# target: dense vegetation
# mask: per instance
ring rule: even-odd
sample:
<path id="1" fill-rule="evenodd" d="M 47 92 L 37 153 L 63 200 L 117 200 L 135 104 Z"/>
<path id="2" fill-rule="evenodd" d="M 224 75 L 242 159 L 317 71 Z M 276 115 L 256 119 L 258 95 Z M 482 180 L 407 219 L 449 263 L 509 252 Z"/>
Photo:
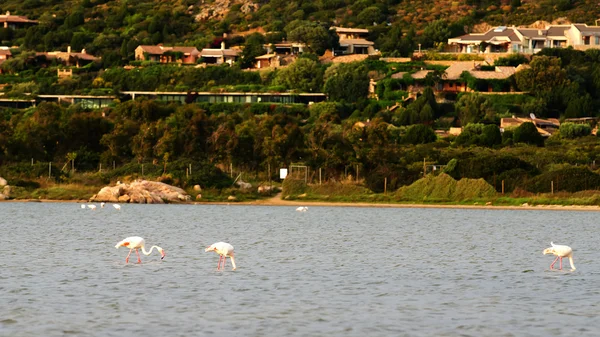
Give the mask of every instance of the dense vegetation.
<path id="1" fill-rule="evenodd" d="M 255 7 L 237 2 L 220 16 L 194 18 L 220 1 L 117 1 L 91 0 L 59 2 L 54 0 L 3 1 L 0 10 L 40 20 L 40 25 L 18 30 L 0 29 L 1 44 L 15 46 L 12 59 L 3 62 L 0 78 L 6 97 L 29 98 L 31 94 L 111 94 L 118 98 L 111 107 L 96 110 L 46 103 L 24 110 L 2 109 L 0 116 L 0 175 L 17 182 L 22 188 L 34 188 L 40 177 L 51 175 L 53 181 L 79 183 L 74 173 L 103 171 L 93 178 L 103 183 L 144 172 L 184 187 L 195 184 L 220 189 L 233 185 L 233 171 L 246 173 L 260 180 L 276 180 L 279 166 L 307 165 L 310 181 L 361 181 L 370 192 L 393 191 L 416 182 L 436 164 L 452 179 L 482 179 L 496 191 L 519 194 L 598 189 L 600 178 L 596 165 L 600 143 L 592 134 L 595 124 L 563 123 L 559 131 L 545 140 L 530 122 L 513 129 L 499 130 L 500 118 L 518 114 L 557 118 L 598 117 L 600 110 L 600 50 L 545 49 L 531 60 L 518 55 L 498 60 L 498 64 L 514 66 L 525 63 L 530 66 L 506 80 L 478 80 L 464 72 L 459 81 L 476 91 L 511 89 L 520 93 L 501 95 L 463 93 L 453 97 L 436 97 L 431 87 L 444 83 L 444 67 L 420 62 L 388 63 L 374 59 L 346 64 L 319 63 L 319 56 L 327 49 L 336 48 L 338 43 L 328 26 L 369 27 L 375 46 L 386 56 L 409 56 L 418 44 L 435 51 L 450 37 L 460 35 L 482 22 L 523 24 L 565 15 L 576 22 L 594 23 L 596 3 L 547 0 L 542 3 L 530 1 L 469 1 L 465 3 L 434 1 L 399 1 L 389 0 L 257 1 Z M 325 92 L 330 101 L 311 105 L 226 104 L 168 104 L 150 100 L 128 101 L 118 93 L 128 90 L 159 91 Z M 158 44 L 218 47 L 224 38 L 228 45 L 243 46 L 243 59 L 235 65 L 200 68 L 133 61 L 133 50 L 140 44 Z M 264 52 L 263 45 L 284 40 L 303 40 L 309 50 L 291 65 L 282 69 L 253 72 L 244 70 L 253 58 Z M 56 70 L 61 64 L 38 55 L 34 51 L 65 50 L 68 45 L 102 57 L 102 61 L 73 69 L 73 77 L 58 79 Z M 446 130 L 456 125 L 465 128 L 459 137 L 439 138 L 433 129 Z M 408 86 L 419 85 L 425 88 L 419 98 L 405 100 Z M 377 80 L 377 100 L 368 98 L 369 80 Z M 414 80 L 410 74 L 422 69 L 434 70 L 423 80 Z M 403 78 L 391 78 L 396 72 L 407 72 Z M 463 180 L 482 187 L 482 180 Z M 135 66 L 125 69 L 119 66 L 127 64 Z M 431 50 L 428 57 L 437 58 Z"/>

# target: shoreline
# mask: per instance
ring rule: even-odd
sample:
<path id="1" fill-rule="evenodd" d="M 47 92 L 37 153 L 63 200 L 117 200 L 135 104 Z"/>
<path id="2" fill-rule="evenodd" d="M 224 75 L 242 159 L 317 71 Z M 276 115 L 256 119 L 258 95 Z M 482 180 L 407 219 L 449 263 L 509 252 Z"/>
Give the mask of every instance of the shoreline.
<path id="1" fill-rule="evenodd" d="M 465 205 L 443 204 L 412 204 L 390 203 L 364 203 L 313 201 L 289 200 L 283 200 L 277 195 L 271 198 L 260 200 L 236 202 L 188 202 L 179 204 L 200 205 L 259 206 L 284 206 L 295 207 L 299 206 L 322 207 L 361 207 L 384 208 L 435 208 L 458 209 L 493 210 L 539 210 L 562 211 L 600 211 L 600 206 L 580 205 L 570 205 L 566 206 L 560 205 L 532 205 L 520 206 L 488 205 Z M 31 202 L 54 203 L 91 203 L 86 200 L 65 200 L 43 199 L 11 199 L 0 202 Z"/>

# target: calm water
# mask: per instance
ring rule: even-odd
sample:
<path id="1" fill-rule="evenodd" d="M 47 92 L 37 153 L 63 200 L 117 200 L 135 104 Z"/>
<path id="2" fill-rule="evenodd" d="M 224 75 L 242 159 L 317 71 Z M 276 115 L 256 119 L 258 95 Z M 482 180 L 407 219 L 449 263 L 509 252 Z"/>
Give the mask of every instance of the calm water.
<path id="1" fill-rule="evenodd" d="M 80 208 L 80 204 L 24 203 L 0 203 L 2 258 L 0 262 L 0 336 L 333 336 L 597 336 L 600 329 L 600 262 L 598 258 L 597 212 L 310 207 L 307 213 L 295 212 L 295 207 L 204 205 L 124 205 L 120 212 L 111 207 L 94 211 Z M 132 235 L 144 236 L 147 246 L 158 244 L 168 252 L 163 262 L 157 253 L 142 257 L 143 264 L 124 264 L 128 249 L 113 247 L 119 240 Z M 541 255 L 550 241 L 573 246 L 576 272 L 548 270 L 553 257 Z M 219 240 L 234 244 L 238 269 L 232 273 L 229 258 L 225 271 L 216 271 L 218 256 L 202 249 Z"/>

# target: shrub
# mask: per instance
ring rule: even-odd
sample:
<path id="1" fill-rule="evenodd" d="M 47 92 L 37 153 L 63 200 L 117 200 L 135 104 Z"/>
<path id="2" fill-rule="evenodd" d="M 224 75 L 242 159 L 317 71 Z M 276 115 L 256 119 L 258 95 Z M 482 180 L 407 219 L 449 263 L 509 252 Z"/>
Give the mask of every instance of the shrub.
<path id="1" fill-rule="evenodd" d="M 283 181 L 282 188 L 282 197 L 284 197 L 301 194 L 305 193 L 307 189 L 307 184 L 302 180 L 297 179 L 293 179 L 288 177 Z"/>
<path id="2" fill-rule="evenodd" d="M 560 125 L 559 133 L 560 131 L 560 136 L 564 138 L 571 139 L 587 136 L 591 134 L 591 129 L 590 125 L 586 124 L 576 124 L 571 122 L 567 122 Z"/>
<path id="3" fill-rule="evenodd" d="M 562 191 L 573 192 L 596 189 L 600 188 L 600 175 L 591 171 L 586 167 L 568 167 L 543 173 L 528 181 L 525 189 L 534 193 L 544 193 L 551 192 L 552 188 L 552 181 L 554 186 L 554 191 Z"/>

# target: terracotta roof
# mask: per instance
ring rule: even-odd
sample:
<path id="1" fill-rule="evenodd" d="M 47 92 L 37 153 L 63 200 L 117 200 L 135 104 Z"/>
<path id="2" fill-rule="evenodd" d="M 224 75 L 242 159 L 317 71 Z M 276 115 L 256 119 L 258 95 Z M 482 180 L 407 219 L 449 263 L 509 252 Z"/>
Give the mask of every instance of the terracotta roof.
<path id="1" fill-rule="evenodd" d="M 200 56 L 205 57 L 215 57 L 228 56 L 232 56 L 234 57 L 239 55 L 240 51 L 232 49 L 213 49 L 205 48 L 200 52 Z"/>
<path id="2" fill-rule="evenodd" d="M 195 55 L 200 54 L 196 47 L 192 47 L 178 46 L 172 47 L 157 45 L 139 45 L 138 48 L 142 47 L 141 48 L 143 51 L 152 55 L 161 55 L 165 52 L 169 51 L 176 52 L 181 52 L 185 54 L 191 55 Z"/>
<path id="3" fill-rule="evenodd" d="M 422 79 L 426 78 L 427 74 L 428 74 L 434 71 L 432 70 L 420 70 L 410 75 L 414 79 Z"/>
<path id="4" fill-rule="evenodd" d="M 451 80 L 458 80 L 463 72 L 472 70 L 474 67 L 474 62 L 470 61 L 467 61 L 463 62 L 456 62 L 451 64 L 445 71 L 445 76 L 443 76 L 444 79 Z"/>
<path id="5" fill-rule="evenodd" d="M 31 20 L 24 16 L 19 16 L 7 14 L 3 14 L 5 15 L 0 15 L 0 23 L 6 22 L 13 23 L 36 23 L 37 25 L 38 21 L 36 20 Z"/>
<path id="6" fill-rule="evenodd" d="M 484 71 L 474 70 L 470 71 L 471 75 L 479 79 L 504 79 L 508 78 L 513 75 L 516 71 L 515 72 L 515 67 L 507 66 L 497 66 L 494 71 Z"/>
<path id="7" fill-rule="evenodd" d="M 399 73 L 395 73 L 391 75 L 391 78 L 394 79 L 402 79 L 407 72 L 397 72 Z"/>
<path id="8" fill-rule="evenodd" d="M 475 64 L 471 61 L 467 62 L 456 62 L 446 69 L 444 79 L 449 80 L 458 80 L 463 72 L 466 71 L 470 73 L 474 77 L 480 79 L 504 79 L 508 78 L 513 75 L 517 70 L 517 68 L 509 66 L 496 66 L 493 71 L 484 71 L 475 69 Z"/>
<path id="9" fill-rule="evenodd" d="M 339 33 L 369 33 L 369 29 L 351 28 L 338 27 L 332 26 L 330 29 L 334 30 Z"/>
<path id="10" fill-rule="evenodd" d="M 36 55 L 43 55 L 50 59 L 55 58 L 63 60 L 67 60 L 71 57 L 80 59 L 84 60 L 93 61 L 100 60 L 100 58 L 86 53 L 82 53 L 70 52 L 72 53 L 64 52 L 38 52 L 40 53 L 36 53 Z"/>
<path id="11" fill-rule="evenodd" d="M 254 58 L 257 60 L 265 59 L 269 59 L 273 58 L 277 56 L 277 54 L 273 53 L 271 54 L 267 54 L 256 57 Z"/>
<path id="12" fill-rule="evenodd" d="M 340 38 L 339 43 L 341 46 L 350 45 L 364 45 L 369 46 L 374 45 L 374 43 L 365 39 L 341 39 Z"/>
<path id="13" fill-rule="evenodd" d="M 12 55 L 11 51 L 7 49 L 0 49 L 0 55 L 5 55 L 9 56 Z"/>

